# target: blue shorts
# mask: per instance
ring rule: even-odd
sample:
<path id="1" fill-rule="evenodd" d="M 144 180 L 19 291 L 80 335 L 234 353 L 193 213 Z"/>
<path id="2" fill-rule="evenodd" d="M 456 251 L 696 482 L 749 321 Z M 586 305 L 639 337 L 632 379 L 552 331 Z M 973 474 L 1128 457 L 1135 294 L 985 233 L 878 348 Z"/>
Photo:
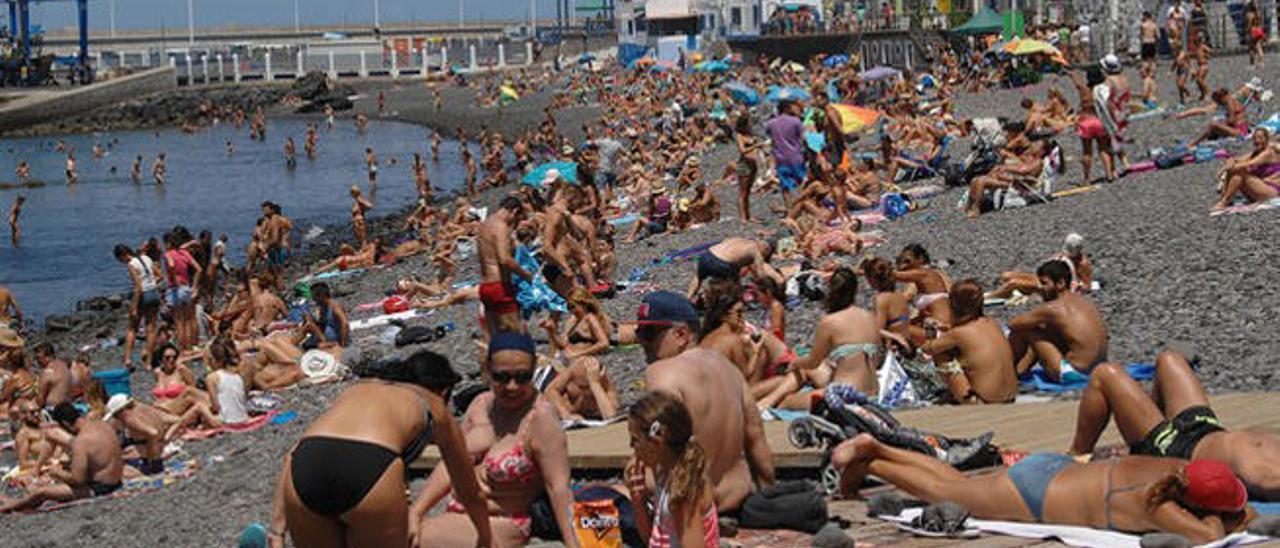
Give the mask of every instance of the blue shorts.
<path id="1" fill-rule="evenodd" d="M 276 248 L 268 250 L 267 257 L 269 265 L 273 267 L 283 267 L 290 255 L 289 249 L 284 247 L 276 247 Z"/>
<path id="2" fill-rule="evenodd" d="M 190 287 L 186 286 L 175 286 L 167 289 L 165 293 L 166 302 L 171 307 L 182 306 L 191 303 L 192 297 L 192 291 Z"/>
<path id="3" fill-rule="evenodd" d="M 790 192 L 802 185 L 807 175 L 807 170 L 805 164 L 799 164 L 794 166 L 782 165 L 776 166 L 776 173 L 783 191 Z"/>

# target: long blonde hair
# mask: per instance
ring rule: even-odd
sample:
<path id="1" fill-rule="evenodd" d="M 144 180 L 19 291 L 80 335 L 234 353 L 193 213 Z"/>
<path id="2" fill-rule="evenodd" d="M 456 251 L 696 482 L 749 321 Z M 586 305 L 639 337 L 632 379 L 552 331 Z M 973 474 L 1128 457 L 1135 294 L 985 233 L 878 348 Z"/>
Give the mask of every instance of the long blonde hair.
<path id="1" fill-rule="evenodd" d="M 676 456 L 675 463 L 667 475 L 667 491 L 670 501 L 684 503 L 695 503 L 701 498 L 708 463 L 704 449 L 693 437 L 692 419 L 685 405 L 675 397 L 665 392 L 655 391 L 648 393 L 631 407 L 629 422 L 633 432 L 660 442 Z"/>

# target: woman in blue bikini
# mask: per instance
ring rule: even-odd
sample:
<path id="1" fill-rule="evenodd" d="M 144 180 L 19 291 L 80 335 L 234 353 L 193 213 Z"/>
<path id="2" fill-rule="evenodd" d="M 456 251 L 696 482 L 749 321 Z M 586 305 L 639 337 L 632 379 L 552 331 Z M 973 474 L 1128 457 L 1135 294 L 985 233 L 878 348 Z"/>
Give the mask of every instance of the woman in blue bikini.
<path id="1" fill-rule="evenodd" d="M 975 518 L 1018 522 L 1081 526 L 1132 533 L 1165 532 L 1180 534 L 1196 544 L 1210 542 L 1242 529 L 1258 515 L 1247 503 L 1245 487 L 1227 465 L 1217 461 L 1201 460 L 1189 462 L 1177 459 L 1146 457 L 1127 457 L 1083 464 L 1066 455 L 1042 454 L 1031 455 L 1009 468 L 971 478 L 942 461 L 922 454 L 885 445 L 866 433 L 840 444 L 832 453 L 832 465 L 841 472 L 841 490 L 846 498 L 855 497 L 864 478 L 871 473 L 916 498 L 932 503 L 951 501 L 961 505 Z"/>

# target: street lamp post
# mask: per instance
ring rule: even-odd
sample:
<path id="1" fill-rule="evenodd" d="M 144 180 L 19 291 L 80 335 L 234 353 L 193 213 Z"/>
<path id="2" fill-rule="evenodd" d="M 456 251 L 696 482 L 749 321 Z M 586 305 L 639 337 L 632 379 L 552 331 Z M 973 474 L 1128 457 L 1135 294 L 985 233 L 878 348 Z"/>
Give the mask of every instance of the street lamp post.
<path id="1" fill-rule="evenodd" d="M 115 13 L 115 0 L 111 0 L 109 4 L 109 12 L 110 36 L 115 39 L 116 36 Z"/>
<path id="2" fill-rule="evenodd" d="M 459 28 L 464 28 L 464 5 L 463 0 L 459 0 L 458 9 L 458 22 Z"/>
<path id="3" fill-rule="evenodd" d="M 293 0 L 294 16 L 294 21 L 295 33 L 300 33 L 300 19 L 299 0 Z"/>
<path id="4" fill-rule="evenodd" d="M 374 8 L 374 27 L 379 29 L 380 25 L 380 4 L 379 0 L 374 0 L 373 4 Z"/>
<path id="5" fill-rule="evenodd" d="M 193 0 L 188 0 L 187 4 L 188 10 L 189 41 L 189 45 L 194 45 L 194 25 Z"/>

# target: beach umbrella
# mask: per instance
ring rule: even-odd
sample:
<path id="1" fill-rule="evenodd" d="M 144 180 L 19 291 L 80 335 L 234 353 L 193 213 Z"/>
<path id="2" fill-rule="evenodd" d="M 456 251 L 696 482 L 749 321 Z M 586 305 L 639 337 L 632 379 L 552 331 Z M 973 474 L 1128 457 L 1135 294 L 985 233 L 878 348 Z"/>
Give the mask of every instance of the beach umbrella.
<path id="1" fill-rule="evenodd" d="M 696 63 L 692 68 L 693 73 L 694 72 L 721 73 L 728 72 L 730 68 L 729 64 L 723 61 L 713 60 Z"/>
<path id="2" fill-rule="evenodd" d="M 527 185 L 532 186 L 538 189 L 543 189 L 542 182 L 548 172 L 553 169 L 559 172 L 563 180 L 571 184 L 577 184 L 577 163 L 559 161 L 542 164 L 536 167 L 522 178 L 521 183 Z"/>
<path id="3" fill-rule="evenodd" d="M 877 66 L 863 72 L 859 75 L 862 80 L 869 81 L 874 81 L 897 76 L 901 74 L 898 70 L 890 67 L 882 66 Z"/>
<path id="4" fill-rule="evenodd" d="M 839 54 L 829 56 L 823 60 L 823 65 L 829 68 L 834 68 L 848 64 L 850 61 L 849 55 Z"/>
<path id="5" fill-rule="evenodd" d="M 1006 52 L 1015 55 L 1028 55 L 1042 53 L 1052 56 L 1061 55 L 1061 52 L 1054 46 L 1046 42 L 1033 39 L 1018 39 L 1005 44 L 1002 49 Z"/>
<path id="6" fill-rule="evenodd" d="M 500 98 L 504 103 L 519 100 L 519 93 L 510 85 L 502 85 L 499 90 Z"/>
<path id="7" fill-rule="evenodd" d="M 760 103 L 760 97 L 757 91 L 740 82 L 731 82 L 722 86 L 734 100 L 739 102 L 748 106 L 754 106 Z"/>
<path id="8" fill-rule="evenodd" d="M 585 64 L 596 60 L 598 58 L 594 54 L 590 53 L 583 53 L 578 59 L 578 63 Z"/>
<path id="9" fill-rule="evenodd" d="M 844 134 L 849 134 L 860 131 L 876 123 L 880 118 L 882 113 L 878 111 L 853 105 L 836 103 L 832 106 L 840 113 L 842 125 L 841 130 Z"/>
<path id="10" fill-rule="evenodd" d="M 769 88 L 766 98 L 770 102 L 793 101 L 806 101 L 810 99 L 810 94 L 802 88 L 787 86 L 782 87 L 774 86 Z"/>

